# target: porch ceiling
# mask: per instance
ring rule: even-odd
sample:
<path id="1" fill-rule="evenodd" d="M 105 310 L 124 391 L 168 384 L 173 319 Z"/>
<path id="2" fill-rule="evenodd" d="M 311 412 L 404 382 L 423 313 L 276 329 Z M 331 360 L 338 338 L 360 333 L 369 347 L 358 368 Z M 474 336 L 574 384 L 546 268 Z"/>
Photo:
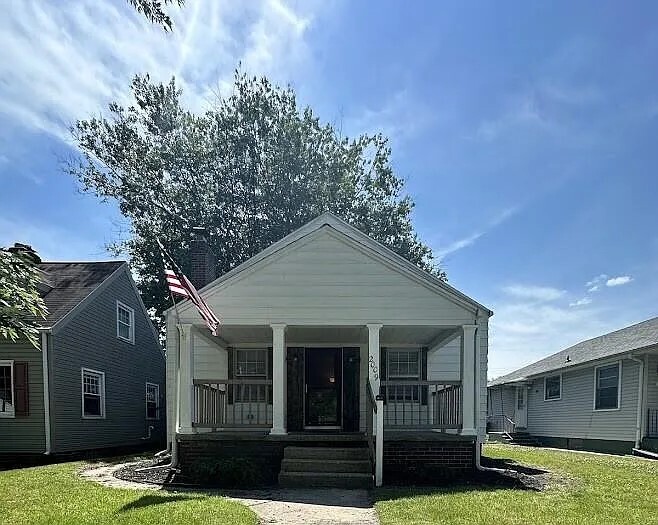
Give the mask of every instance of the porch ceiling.
<path id="1" fill-rule="evenodd" d="M 368 344 L 368 332 L 365 326 L 311 326 L 289 325 L 286 330 L 286 343 L 313 344 Z M 383 326 L 380 333 L 380 345 L 413 344 L 426 345 L 443 334 L 452 331 L 453 327 L 442 327 L 421 325 L 415 326 L 403 325 L 405 326 Z M 245 343 L 272 343 L 272 328 L 267 325 L 221 325 L 219 333 L 220 337 L 227 342 L 232 344 Z"/>

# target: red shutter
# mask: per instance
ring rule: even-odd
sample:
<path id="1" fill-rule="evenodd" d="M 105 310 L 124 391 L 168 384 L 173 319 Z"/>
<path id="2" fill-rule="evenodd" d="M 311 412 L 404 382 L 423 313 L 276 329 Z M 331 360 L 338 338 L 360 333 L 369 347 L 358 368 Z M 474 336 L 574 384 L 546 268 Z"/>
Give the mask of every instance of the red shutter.
<path id="1" fill-rule="evenodd" d="M 25 416 L 29 415 L 29 402 L 28 379 L 28 364 L 23 362 L 14 362 L 14 389 L 15 411 L 15 416 Z"/>

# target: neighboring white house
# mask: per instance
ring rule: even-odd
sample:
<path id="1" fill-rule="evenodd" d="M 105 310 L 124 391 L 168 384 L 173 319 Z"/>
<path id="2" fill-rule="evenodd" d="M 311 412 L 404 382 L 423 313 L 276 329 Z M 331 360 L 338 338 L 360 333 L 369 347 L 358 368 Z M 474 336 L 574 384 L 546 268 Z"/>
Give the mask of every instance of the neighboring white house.
<path id="1" fill-rule="evenodd" d="M 318 217 L 233 270 L 204 286 L 199 293 L 223 321 L 217 338 L 211 335 L 193 305 L 187 302 L 167 312 L 167 379 L 168 439 L 183 474 L 196 462 L 221 458 L 246 458 L 259 466 L 270 480 L 292 485 L 365 485 L 413 478 L 460 475 L 474 469 L 485 434 L 488 320 L 492 312 L 432 275 L 424 271 L 330 213 Z M 210 258 L 201 239 L 197 239 L 192 268 L 199 271 Z"/>
<path id="2" fill-rule="evenodd" d="M 504 431 L 509 433 L 519 429 L 525 430 L 544 445 L 568 448 L 616 452 L 631 452 L 634 447 L 658 451 L 658 317 L 580 343 L 490 382 L 488 390 L 488 424 L 491 431 Z"/>

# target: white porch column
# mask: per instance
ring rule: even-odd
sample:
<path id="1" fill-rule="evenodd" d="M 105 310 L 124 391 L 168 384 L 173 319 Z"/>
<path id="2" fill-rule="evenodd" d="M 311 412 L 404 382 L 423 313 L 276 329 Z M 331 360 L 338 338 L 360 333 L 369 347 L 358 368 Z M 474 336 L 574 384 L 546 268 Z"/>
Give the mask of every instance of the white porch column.
<path id="1" fill-rule="evenodd" d="M 178 325 L 179 333 L 180 364 L 179 373 L 179 419 L 177 432 L 185 434 L 189 434 L 194 432 L 192 424 L 193 400 L 193 382 L 194 360 L 193 325 L 189 324 Z"/>
<path id="2" fill-rule="evenodd" d="M 462 376 L 463 390 L 462 423 L 462 434 L 467 435 L 475 435 L 477 426 L 475 418 L 477 397 L 476 394 L 479 393 L 479 382 L 476 376 L 476 359 L 477 355 L 476 340 L 475 334 L 476 334 L 477 325 L 462 325 L 463 335 L 462 349 L 463 357 L 463 369 Z"/>
<path id="3" fill-rule="evenodd" d="M 277 435 L 285 435 L 287 432 L 287 413 L 286 408 L 287 380 L 285 338 L 285 324 L 271 324 L 273 335 L 273 352 L 272 354 L 273 364 L 272 368 L 273 372 L 273 425 L 270 434 Z"/>
<path id="4" fill-rule="evenodd" d="M 373 388 L 373 393 L 376 397 L 380 392 L 380 383 L 381 379 L 380 374 L 381 370 L 380 355 L 380 331 L 383 325 L 381 324 L 367 324 L 368 332 L 368 378 Z"/>

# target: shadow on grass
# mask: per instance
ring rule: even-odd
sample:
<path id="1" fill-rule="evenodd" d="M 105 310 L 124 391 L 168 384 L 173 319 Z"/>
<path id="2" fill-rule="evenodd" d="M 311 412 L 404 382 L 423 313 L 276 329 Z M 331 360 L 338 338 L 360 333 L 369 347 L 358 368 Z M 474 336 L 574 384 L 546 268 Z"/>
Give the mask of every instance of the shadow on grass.
<path id="1" fill-rule="evenodd" d="M 119 509 L 119 512 L 126 512 L 131 510 L 154 506 L 155 505 L 165 504 L 174 502 L 191 500 L 196 498 L 192 496 L 180 495 L 150 495 L 145 495 L 125 505 Z"/>

